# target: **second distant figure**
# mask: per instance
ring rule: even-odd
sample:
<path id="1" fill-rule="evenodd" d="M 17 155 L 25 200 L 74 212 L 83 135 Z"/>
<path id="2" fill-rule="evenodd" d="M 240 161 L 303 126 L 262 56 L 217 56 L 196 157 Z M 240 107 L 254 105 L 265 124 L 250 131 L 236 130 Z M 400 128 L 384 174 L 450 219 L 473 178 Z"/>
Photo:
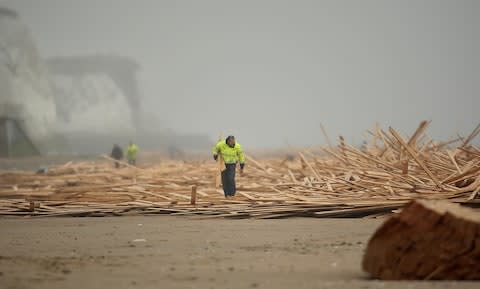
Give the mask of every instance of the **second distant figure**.
<path id="1" fill-rule="evenodd" d="M 126 156 L 129 164 L 132 165 L 136 165 L 137 155 L 139 150 L 138 146 L 131 141 L 130 140 L 129 147 L 128 145 Z"/>
<path id="2" fill-rule="evenodd" d="M 119 168 L 120 166 L 119 160 L 122 160 L 123 156 L 123 152 L 120 146 L 116 144 L 113 147 L 111 154 L 111 157 L 116 160 L 117 160 L 114 164 L 116 168 Z"/>

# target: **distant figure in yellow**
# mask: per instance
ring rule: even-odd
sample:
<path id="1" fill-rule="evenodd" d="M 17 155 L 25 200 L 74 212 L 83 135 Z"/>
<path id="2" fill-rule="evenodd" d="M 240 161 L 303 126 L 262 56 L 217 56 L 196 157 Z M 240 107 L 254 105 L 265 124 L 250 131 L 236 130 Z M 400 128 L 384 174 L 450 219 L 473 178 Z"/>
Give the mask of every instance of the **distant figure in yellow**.
<path id="1" fill-rule="evenodd" d="M 139 150 L 138 146 L 131 141 L 130 140 L 129 147 L 128 145 L 126 156 L 129 164 L 132 165 L 136 165 L 136 161 L 138 152 Z"/>
<path id="2" fill-rule="evenodd" d="M 245 156 L 242 148 L 240 144 L 235 142 L 235 136 L 229 136 L 224 140 L 222 140 L 216 144 L 212 151 L 214 159 L 217 160 L 219 154 L 225 163 L 225 170 L 221 172 L 222 181 L 222 185 L 224 192 L 226 198 L 233 197 L 236 192 L 235 175 L 236 169 L 236 165 L 239 161 L 240 165 L 240 171 L 242 175 L 245 163 Z"/>

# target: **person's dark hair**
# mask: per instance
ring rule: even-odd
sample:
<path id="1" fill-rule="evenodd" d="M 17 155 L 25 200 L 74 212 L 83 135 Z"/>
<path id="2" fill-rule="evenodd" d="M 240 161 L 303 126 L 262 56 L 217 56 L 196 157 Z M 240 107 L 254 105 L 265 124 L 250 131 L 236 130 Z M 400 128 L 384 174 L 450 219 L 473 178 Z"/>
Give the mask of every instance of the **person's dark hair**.
<path id="1" fill-rule="evenodd" d="M 227 144 L 230 139 L 234 139 L 236 138 L 232 135 L 230 135 L 226 138 L 225 142 L 226 140 Z"/>

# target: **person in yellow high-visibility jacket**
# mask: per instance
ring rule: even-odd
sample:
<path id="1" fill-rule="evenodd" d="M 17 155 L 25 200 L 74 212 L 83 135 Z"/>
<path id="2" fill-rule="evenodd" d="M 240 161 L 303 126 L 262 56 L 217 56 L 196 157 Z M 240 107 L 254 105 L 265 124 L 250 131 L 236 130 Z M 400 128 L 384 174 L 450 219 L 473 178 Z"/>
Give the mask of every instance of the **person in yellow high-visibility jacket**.
<path id="1" fill-rule="evenodd" d="M 217 160 L 219 154 L 225 163 L 225 169 L 221 173 L 223 190 L 226 198 L 233 197 L 236 192 L 235 176 L 236 168 L 236 164 L 239 163 L 240 165 L 240 171 L 242 175 L 245 164 L 245 157 L 244 153 L 240 144 L 236 142 L 234 136 L 229 136 L 224 140 L 219 141 L 215 146 L 212 151 L 214 159 Z"/>
<path id="2" fill-rule="evenodd" d="M 126 157 L 130 165 L 136 165 L 137 154 L 139 149 L 137 145 L 130 141 L 128 148 L 127 147 Z"/>

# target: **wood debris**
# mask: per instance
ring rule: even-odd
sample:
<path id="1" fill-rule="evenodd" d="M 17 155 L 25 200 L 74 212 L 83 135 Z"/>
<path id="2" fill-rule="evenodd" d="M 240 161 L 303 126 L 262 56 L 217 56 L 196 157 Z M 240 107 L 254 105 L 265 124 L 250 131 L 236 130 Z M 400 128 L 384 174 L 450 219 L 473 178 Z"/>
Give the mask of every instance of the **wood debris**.
<path id="1" fill-rule="evenodd" d="M 104 156 L 97 162 L 69 162 L 64 165 L 50 168 L 46 174 L 7 171 L 0 173 L 0 216 L 96 216 L 141 214 L 145 215 L 162 214 L 197 216 L 204 218 L 228 217 L 233 218 L 280 218 L 296 216 L 321 217 L 353 217 L 384 214 L 401 207 L 412 199 L 447 199 L 454 202 L 474 206 L 479 204 L 480 178 L 480 149 L 471 144 L 474 135 L 478 134 L 477 129 L 468 138 L 445 142 L 436 142 L 426 137 L 425 132 L 428 122 L 422 122 L 409 139 L 391 128 L 386 131 L 378 127 L 372 133 L 368 145 L 358 148 L 348 144 L 342 139 L 338 147 L 331 146 L 293 152 L 297 157 L 258 159 L 248 156 L 244 177 L 237 175 L 238 194 L 232 199 L 225 199 L 221 188 L 216 187 L 218 166 L 213 160 L 203 161 L 163 161 L 153 166 L 113 168 L 112 163 Z"/>

